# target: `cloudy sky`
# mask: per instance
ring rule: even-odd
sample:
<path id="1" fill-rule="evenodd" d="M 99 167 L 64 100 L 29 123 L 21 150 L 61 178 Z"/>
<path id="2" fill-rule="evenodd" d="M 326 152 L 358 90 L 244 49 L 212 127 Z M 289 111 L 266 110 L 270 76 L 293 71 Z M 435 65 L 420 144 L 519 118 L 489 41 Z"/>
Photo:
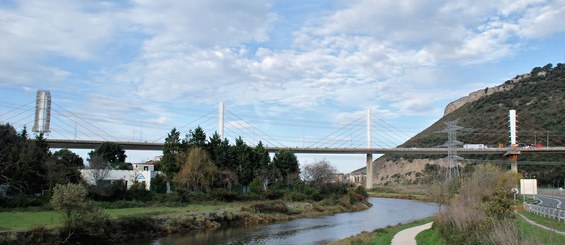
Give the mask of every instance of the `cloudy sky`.
<path id="1" fill-rule="evenodd" d="M 497 85 L 517 75 L 529 72 L 534 67 L 565 62 L 565 0 L 468 0 L 452 1 L 384 0 L 311 1 L 297 0 L 271 1 L 265 0 L 223 1 L 219 0 L 163 1 L 135 0 L 128 1 L 24 0 L 20 1 L 0 0 L 0 122 L 11 122 L 19 129 L 33 126 L 33 104 L 37 90 L 50 90 L 53 101 L 51 138 L 160 141 L 175 126 L 184 133 L 200 124 L 210 134 L 218 128 L 218 104 L 224 101 L 226 108 L 226 137 L 232 141 L 239 134 L 251 144 L 260 140 L 288 146 L 355 146 L 366 144 L 362 119 L 369 108 L 384 131 L 398 131 L 388 137 L 375 136 L 373 146 L 393 145 L 425 128 L 441 117 L 446 104 L 475 90 Z M 333 162 L 344 172 L 363 166 L 363 156 L 320 156 L 301 156 L 302 163 L 325 159 Z M 129 152 L 130 161 L 146 160 L 159 153 Z M 333 134 L 343 143 L 325 142 L 325 138 Z M 351 130 L 340 136 L 333 132 L 348 126 Z"/>

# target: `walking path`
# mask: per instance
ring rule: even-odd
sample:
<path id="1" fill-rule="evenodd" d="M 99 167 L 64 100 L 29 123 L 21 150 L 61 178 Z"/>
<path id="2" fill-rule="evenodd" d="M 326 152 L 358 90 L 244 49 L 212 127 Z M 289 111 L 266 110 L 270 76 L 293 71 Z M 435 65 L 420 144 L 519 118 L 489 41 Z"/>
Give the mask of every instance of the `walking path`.
<path id="1" fill-rule="evenodd" d="M 565 237 L 565 232 L 559 231 L 545 226 L 537 223 L 529 219 L 523 215 L 517 212 L 514 212 L 517 214 L 527 222 L 531 224 L 539 227 L 546 230 L 557 233 L 557 234 L 564 235 Z"/>
<path id="2" fill-rule="evenodd" d="M 417 234 L 432 227 L 433 222 L 431 222 L 426 224 L 406 229 L 399 232 L 394 236 L 391 242 L 391 245 L 417 245 L 416 239 L 415 238 Z"/>
<path id="3" fill-rule="evenodd" d="M 394 236 L 391 242 L 391 245 L 418 245 L 415 238 L 419 233 L 432 227 L 433 222 L 431 222 L 426 224 L 406 229 L 399 232 Z M 516 212 L 516 213 L 527 222 L 531 224 L 539 227 L 556 233 L 565 236 L 565 232 L 558 231 L 554 229 L 545 226 L 537 223 L 527 218 L 520 213 Z"/>

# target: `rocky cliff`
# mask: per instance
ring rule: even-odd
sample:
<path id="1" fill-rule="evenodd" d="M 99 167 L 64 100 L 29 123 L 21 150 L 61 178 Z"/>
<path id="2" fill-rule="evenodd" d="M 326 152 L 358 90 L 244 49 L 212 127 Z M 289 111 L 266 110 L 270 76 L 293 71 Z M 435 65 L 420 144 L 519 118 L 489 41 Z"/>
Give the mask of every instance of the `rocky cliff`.
<path id="1" fill-rule="evenodd" d="M 444 111 L 444 116 L 454 111 L 464 105 L 478 100 L 486 96 L 492 95 L 492 94 L 505 91 L 511 90 L 515 84 L 532 76 L 530 73 L 526 74 L 517 76 L 513 79 L 507 81 L 503 84 L 498 86 L 482 89 L 471 93 L 467 96 L 463 97 L 452 102 L 447 105 Z M 535 74 L 538 76 L 545 76 L 547 72 L 542 71 Z"/>
<path id="2" fill-rule="evenodd" d="M 430 178 L 430 176 L 438 173 L 429 173 L 431 168 L 430 167 L 426 168 L 426 165 L 435 166 L 439 166 L 444 168 L 448 165 L 445 159 L 420 159 L 408 160 L 404 159 L 394 160 L 388 160 L 383 158 L 379 158 L 373 162 L 373 167 L 374 185 L 406 184 L 427 183 L 426 178 Z"/>

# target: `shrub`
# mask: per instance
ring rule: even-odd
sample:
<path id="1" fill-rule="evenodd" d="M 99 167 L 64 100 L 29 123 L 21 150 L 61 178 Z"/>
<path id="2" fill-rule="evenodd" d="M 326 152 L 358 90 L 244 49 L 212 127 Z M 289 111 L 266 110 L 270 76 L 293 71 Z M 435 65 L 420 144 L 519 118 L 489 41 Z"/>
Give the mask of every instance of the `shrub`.
<path id="1" fill-rule="evenodd" d="M 288 213 L 288 207 L 281 201 L 273 201 L 269 202 L 263 202 L 257 203 L 253 205 L 253 208 L 255 212 L 269 213 Z"/>
<path id="2" fill-rule="evenodd" d="M 268 189 L 264 194 L 266 198 L 270 200 L 274 200 L 282 198 L 284 196 L 284 192 L 280 190 L 276 190 Z"/>
<path id="3" fill-rule="evenodd" d="M 366 187 L 360 186 L 358 186 L 354 189 L 355 193 L 356 193 L 364 197 L 364 198 L 368 198 L 368 194 L 365 188 Z"/>
<path id="4" fill-rule="evenodd" d="M 215 199 L 222 201 L 231 202 L 237 200 L 239 194 L 237 193 L 238 192 L 228 191 L 224 189 L 217 189 L 212 192 Z"/>
<path id="5" fill-rule="evenodd" d="M 308 198 L 306 194 L 301 193 L 292 191 L 293 192 L 288 192 L 284 195 L 284 199 L 288 201 L 303 201 L 307 199 Z"/>
<path id="6" fill-rule="evenodd" d="M 128 200 L 132 200 L 147 201 L 149 197 L 149 191 L 147 191 L 146 187 L 144 182 L 139 182 L 135 181 L 127 191 Z"/>

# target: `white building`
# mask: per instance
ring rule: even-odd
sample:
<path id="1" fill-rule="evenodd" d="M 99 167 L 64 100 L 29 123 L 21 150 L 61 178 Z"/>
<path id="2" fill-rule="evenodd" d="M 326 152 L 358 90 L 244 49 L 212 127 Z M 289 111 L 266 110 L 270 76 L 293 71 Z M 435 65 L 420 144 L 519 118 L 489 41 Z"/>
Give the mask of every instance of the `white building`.
<path id="1" fill-rule="evenodd" d="M 147 190 L 150 190 L 151 181 L 156 175 L 162 173 L 159 171 L 154 171 L 154 165 L 150 163 L 139 163 L 137 164 L 133 164 L 133 170 L 120 170 L 98 169 L 82 169 L 81 174 L 82 178 L 89 184 L 93 185 L 96 184 L 96 180 L 100 180 L 102 181 L 111 183 L 115 181 L 123 180 L 126 184 L 128 189 L 136 182 L 140 182 L 144 183 Z"/>

